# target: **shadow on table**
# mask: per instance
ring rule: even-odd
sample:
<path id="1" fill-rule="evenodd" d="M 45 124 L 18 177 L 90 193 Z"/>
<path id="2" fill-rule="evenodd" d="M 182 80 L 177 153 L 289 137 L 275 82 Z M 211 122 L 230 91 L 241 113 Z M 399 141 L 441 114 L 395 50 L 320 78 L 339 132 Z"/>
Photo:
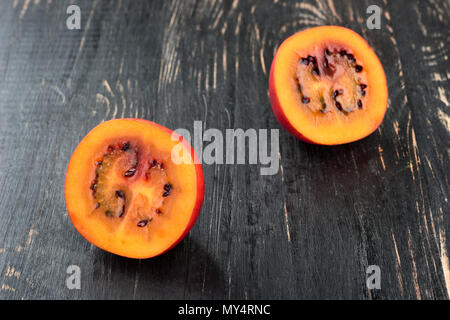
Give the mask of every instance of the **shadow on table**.
<path id="1" fill-rule="evenodd" d="M 289 137 L 289 147 L 282 148 L 281 157 L 282 155 L 287 187 L 294 193 L 299 192 L 300 181 L 313 182 L 306 186 L 311 194 L 320 201 L 331 197 L 338 198 L 352 195 L 357 197 L 366 192 L 379 192 L 378 187 L 381 181 L 392 178 L 400 171 L 398 166 L 392 167 L 388 164 L 396 163 L 393 158 L 395 153 L 391 142 L 382 140 L 375 134 L 359 141 L 339 146 L 320 146 L 308 144 Z"/>
<path id="2" fill-rule="evenodd" d="M 97 294 L 106 298 L 145 299 L 190 299 L 217 298 L 213 294 L 220 298 L 225 291 L 225 285 L 223 273 L 218 267 L 214 260 L 204 247 L 194 240 L 186 238 L 174 248 L 165 254 L 149 259 L 140 260 L 125 258 L 97 249 L 94 265 L 94 283 L 101 281 L 106 282 L 106 290 Z"/>

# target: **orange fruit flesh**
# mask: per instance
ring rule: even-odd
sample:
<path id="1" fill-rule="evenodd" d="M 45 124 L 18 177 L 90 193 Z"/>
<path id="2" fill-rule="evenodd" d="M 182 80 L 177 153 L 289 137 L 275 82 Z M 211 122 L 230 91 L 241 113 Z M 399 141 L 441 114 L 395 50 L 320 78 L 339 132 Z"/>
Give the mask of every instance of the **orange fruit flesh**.
<path id="1" fill-rule="evenodd" d="M 293 128 L 308 140 L 318 144 L 331 145 L 346 143 L 358 140 L 372 133 L 382 121 L 387 107 L 387 89 L 384 71 L 376 55 L 364 39 L 354 32 L 346 28 L 334 26 L 326 26 L 309 29 L 292 36 L 285 41 L 278 50 L 275 58 L 272 73 L 273 87 L 283 114 Z"/>
<path id="2" fill-rule="evenodd" d="M 173 141 L 168 130 L 150 122 L 128 119 L 121 119 L 105 122 L 93 129 L 82 141 L 76 149 L 70 161 L 66 177 L 66 203 L 72 221 L 77 230 L 90 242 L 105 250 L 124 256 L 135 258 L 148 258 L 162 253 L 177 243 L 192 225 L 198 213 L 199 205 L 203 199 L 203 178 L 198 164 L 194 164 L 194 156 L 187 162 L 176 164 L 171 158 L 171 150 L 181 141 Z M 192 150 L 186 150 L 191 155 Z"/>

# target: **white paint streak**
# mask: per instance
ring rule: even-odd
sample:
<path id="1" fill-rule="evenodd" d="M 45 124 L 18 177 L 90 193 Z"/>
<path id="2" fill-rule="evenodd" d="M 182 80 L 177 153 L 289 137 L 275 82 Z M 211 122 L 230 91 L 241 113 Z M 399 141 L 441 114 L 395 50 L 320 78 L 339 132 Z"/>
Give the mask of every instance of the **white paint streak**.
<path id="1" fill-rule="evenodd" d="M 6 284 L 2 284 L 1 289 L 1 291 L 8 291 L 15 292 L 16 290 L 16 289 L 11 287 Z"/>
<path id="2" fill-rule="evenodd" d="M 63 92 L 62 92 L 58 86 L 55 85 L 50 88 L 52 88 L 56 91 L 61 98 L 61 104 L 65 104 L 66 102 L 66 97 Z"/>
<path id="3" fill-rule="evenodd" d="M 102 95 L 103 94 L 97 93 L 96 98 L 96 102 L 99 103 L 105 103 L 106 107 L 105 119 L 109 114 L 110 112 L 110 103 L 109 99 Z"/>
<path id="4" fill-rule="evenodd" d="M 448 297 L 449 299 L 450 297 L 450 267 L 448 255 L 446 245 L 446 236 L 441 227 L 439 231 L 440 249 L 440 258 L 444 275 L 444 278 L 446 286 Z M 440 208 L 441 218 L 442 220 L 443 216 L 442 208 Z"/>
<path id="5" fill-rule="evenodd" d="M 29 248 L 32 245 L 33 241 L 33 236 L 37 235 L 38 233 L 35 229 L 31 228 L 29 231 L 27 239 L 25 244 L 25 248 Z"/>
<path id="6" fill-rule="evenodd" d="M 18 279 L 20 278 L 21 274 L 22 273 L 14 268 L 15 267 L 8 266 L 8 267 L 5 274 L 6 277 L 14 277 Z"/>
<path id="7" fill-rule="evenodd" d="M 417 267 L 416 265 L 414 252 L 412 246 L 412 238 L 410 229 L 408 227 L 408 249 L 410 254 L 412 265 L 413 279 L 414 283 L 414 287 L 416 294 L 417 299 L 421 301 L 421 296 L 420 289 L 418 281 L 418 274 Z"/>
<path id="8" fill-rule="evenodd" d="M 446 106 L 447 108 L 449 105 L 449 103 L 446 96 L 445 89 L 441 87 L 438 87 L 439 98 Z"/>
<path id="9" fill-rule="evenodd" d="M 289 242 L 291 242 L 290 231 L 289 223 L 288 219 L 288 215 L 287 211 L 286 204 L 284 204 L 284 213 L 286 226 L 286 230 L 288 241 Z"/>
<path id="10" fill-rule="evenodd" d="M 23 5 L 22 9 L 19 15 L 19 20 L 21 20 L 24 16 L 26 13 L 30 3 L 30 0 L 25 0 L 24 4 Z"/>
<path id="11" fill-rule="evenodd" d="M 403 296 L 404 289 L 403 288 L 403 280 L 401 270 L 401 260 L 399 254 L 397 245 L 395 237 L 393 231 L 392 234 L 392 238 L 393 242 L 397 260 L 396 263 L 397 279 L 402 296 Z"/>
<path id="12" fill-rule="evenodd" d="M 442 109 L 437 108 L 437 110 L 438 118 L 439 118 L 441 122 L 450 134 L 450 117 L 441 110 Z"/>
<path id="13" fill-rule="evenodd" d="M 379 144 L 378 149 L 380 156 L 380 158 L 382 165 L 384 171 L 386 171 L 386 168 L 383 156 L 383 150 L 381 146 Z"/>

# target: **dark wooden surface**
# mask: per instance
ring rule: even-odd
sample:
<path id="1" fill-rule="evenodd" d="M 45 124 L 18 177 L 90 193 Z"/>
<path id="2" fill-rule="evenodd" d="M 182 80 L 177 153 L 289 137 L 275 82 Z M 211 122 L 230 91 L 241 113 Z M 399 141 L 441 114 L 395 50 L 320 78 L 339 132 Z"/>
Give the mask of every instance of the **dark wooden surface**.
<path id="1" fill-rule="evenodd" d="M 449 153 L 449 0 L 409 1 L 249 1 L 77 1 L 81 8 L 82 31 L 66 29 L 66 7 L 74 1 L 20 0 L 0 3 L 0 299 L 90 298 L 211 299 L 307 298 L 368 299 L 449 299 L 450 287 Z M 259 176 L 259 165 L 204 165 L 206 189 L 204 207 L 192 232 L 174 250 L 154 259 L 140 261 L 122 258 L 97 249 L 82 238 L 71 225 L 64 203 L 64 177 L 70 155 L 82 137 L 97 124 L 111 118 L 134 117 L 149 119 L 173 129 L 182 128 L 192 129 L 194 120 L 206 121 L 206 128 L 280 128 L 271 111 L 268 96 L 268 73 L 276 47 L 288 36 L 304 28 L 326 24 L 348 26 L 365 37 L 378 54 L 387 73 L 390 95 L 389 109 L 381 128 L 362 141 L 334 148 L 304 144 L 280 129 L 280 172 L 273 176 Z M 382 10 L 381 30 L 368 30 L 365 22 L 368 4 L 378 4 Z M 78 265 L 82 270 L 81 290 L 67 290 L 65 283 L 67 266 Z M 374 264 L 381 267 L 381 290 L 366 289 L 366 267 Z"/>

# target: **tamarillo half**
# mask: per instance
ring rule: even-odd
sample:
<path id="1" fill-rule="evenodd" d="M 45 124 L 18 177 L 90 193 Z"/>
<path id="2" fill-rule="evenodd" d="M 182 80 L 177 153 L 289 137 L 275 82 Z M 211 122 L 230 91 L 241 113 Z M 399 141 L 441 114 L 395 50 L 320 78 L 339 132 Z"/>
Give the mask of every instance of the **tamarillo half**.
<path id="1" fill-rule="evenodd" d="M 272 109 L 277 119 L 284 128 L 299 139 L 310 143 L 324 145 L 339 145 L 359 140 L 369 135 L 379 127 L 387 110 L 388 102 L 388 92 L 385 72 L 376 54 L 364 39 L 352 30 L 337 26 L 319 26 L 297 33 L 285 40 L 278 49 L 272 63 L 269 80 L 269 92 Z"/>
<path id="2" fill-rule="evenodd" d="M 159 255 L 174 247 L 189 232 L 197 218 L 202 205 L 204 194 L 204 181 L 202 168 L 193 149 L 186 140 L 169 129 L 150 121 L 137 119 L 118 119 L 104 122 L 93 129 L 84 137 L 73 153 L 67 169 L 65 184 L 65 196 L 68 213 L 73 224 L 83 237 L 98 247 L 115 254 L 132 258 L 147 258 Z M 176 148 L 183 153 L 183 161 L 173 161 Z"/>

